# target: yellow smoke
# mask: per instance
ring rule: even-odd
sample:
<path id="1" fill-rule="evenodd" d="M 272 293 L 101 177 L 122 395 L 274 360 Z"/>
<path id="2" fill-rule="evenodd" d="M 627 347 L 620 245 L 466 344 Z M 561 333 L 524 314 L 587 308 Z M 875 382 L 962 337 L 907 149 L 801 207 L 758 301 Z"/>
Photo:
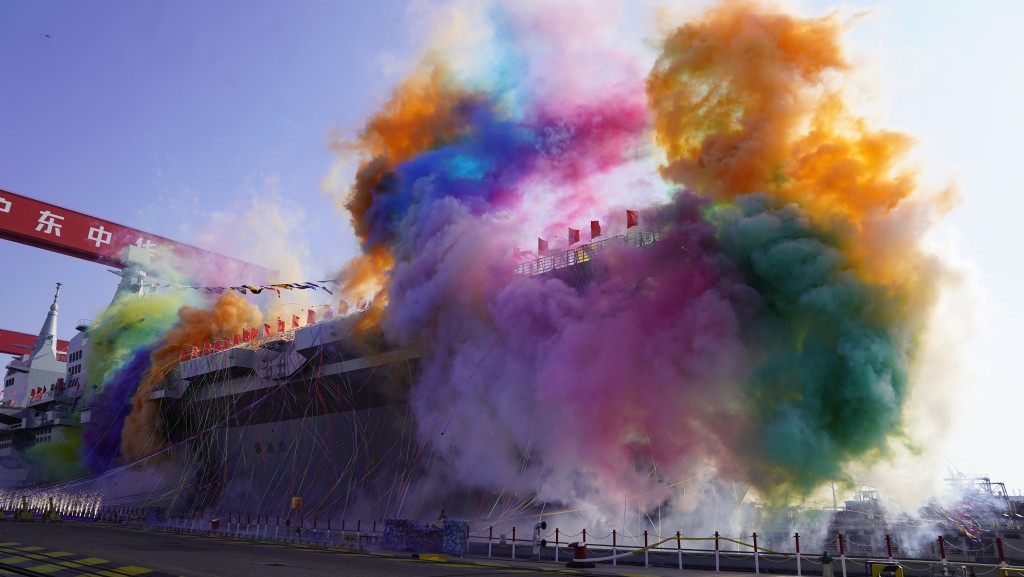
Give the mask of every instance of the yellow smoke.
<path id="1" fill-rule="evenodd" d="M 229 338 L 247 328 L 259 325 L 262 321 L 259 309 L 233 292 L 228 292 L 218 298 L 211 310 L 185 306 L 178 311 L 178 323 L 164 335 L 162 346 L 155 350 L 151 356 L 150 367 L 132 398 L 132 411 L 125 419 L 121 444 L 122 454 L 127 460 L 150 454 L 165 446 L 165 436 L 160 416 L 160 404 L 149 398 L 179 362 L 181 351 L 190 349 L 216 339 Z"/>
<path id="2" fill-rule="evenodd" d="M 919 249 L 920 223 L 912 223 L 913 234 L 893 234 L 888 220 L 905 218 L 897 212 L 914 196 L 925 196 L 917 190 L 915 169 L 906 166 L 903 159 L 913 140 L 905 134 L 871 128 L 866 120 L 852 112 L 844 97 L 841 80 L 848 67 L 841 45 L 842 22 L 834 15 L 811 19 L 775 11 L 753 1 L 726 2 L 670 33 L 646 84 L 654 121 L 655 139 L 667 154 L 662 176 L 722 201 L 753 192 L 764 192 L 801 206 L 817 224 L 840 234 L 838 241 L 859 273 L 868 281 L 889 286 L 904 304 L 927 283 Z M 947 191 L 925 200 L 930 209 L 929 222 L 952 206 Z M 921 217 L 920 209 L 903 210 Z"/>

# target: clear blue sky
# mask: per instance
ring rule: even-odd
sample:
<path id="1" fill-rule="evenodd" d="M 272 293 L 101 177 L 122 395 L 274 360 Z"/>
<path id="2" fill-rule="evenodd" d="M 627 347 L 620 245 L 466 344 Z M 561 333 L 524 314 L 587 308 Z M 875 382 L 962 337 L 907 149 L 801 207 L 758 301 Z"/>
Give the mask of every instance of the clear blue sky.
<path id="1" fill-rule="evenodd" d="M 407 1 L 345 2 L 60 2 L 27 0 L 0 2 L 0 187 L 188 242 L 216 215 L 230 214 L 254 196 L 269 194 L 266 177 L 274 177 L 283 201 L 304 213 L 302 234 L 312 253 L 311 271 L 332 270 L 351 256 L 354 246 L 347 223 L 319 189 L 334 160 L 326 145 L 332 127 L 350 135 L 383 100 L 399 77 L 393 68 L 414 56 L 429 22 L 430 9 L 410 11 Z M 947 457 L 962 470 L 990 474 L 1024 491 L 1024 464 L 1019 464 L 1017 415 L 1024 411 L 1024 393 L 1016 363 L 1024 314 L 1018 214 L 1023 214 L 1021 135 L 1024 130 L 1024 77 L 1016 60 L 1024 51 L 1024 36 L 1018 31 L 1024 4 L 1010 3 L 971 4 L 919 0 L 881 5 L 849 33 L 853 53 L 873 62 L 877 103 L 886 124 L 917 136 L 926 182 L 957 181 L 964 201 L 943 229 L 971 273 L 975 331 L 951 342 L 951 351 L 964 355 L 966 370 L 960 386 L 971 392 L 952 418 Z M 93 317 L 110 300 L 117 279 L 100 266 L 5 242 L 0 244 L 0 327 L 36 333 L 43 319 L 56 281 L 64 282 L 59 336 L 69 339 L 76 319 Z M 873 8 L 874 3 L 804 3 L 804 10 L 819 14 L 834 5 Z M 238 251 L 234 241 L 216 249 Z"/>

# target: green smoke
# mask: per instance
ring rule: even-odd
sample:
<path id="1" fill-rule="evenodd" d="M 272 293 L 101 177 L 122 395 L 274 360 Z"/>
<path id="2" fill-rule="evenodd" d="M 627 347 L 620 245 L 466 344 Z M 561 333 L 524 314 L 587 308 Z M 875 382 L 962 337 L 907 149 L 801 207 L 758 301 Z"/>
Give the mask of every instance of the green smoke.
<path id="1" fill-rule="evenodd" d="M 718 228 L 723 250 L 763 299 L 747 337 L 756 359 L 746 388 L 751 418 L 745 426 L 745 449 L 751 462 L 764 464 L 753 472 L 752 482 L 770 497 L 789 491 L 803 495 L 830 481 L 850 482 L 842 466 L 849 461 L 876 458 L 885 452 L 890 435 L 900 433 L 901 412 L 908 393 L 909 338 L 902 329 L 884 287 L 867 284 L 856 275 L 838 245 L 836 232 L 816 229 L 803 211 L 794 205 L 784 205 L 763 195 L 750 195 L 712 210 L 709 216 Z"/>
<path id="2" fill-rule="evenodd" d="M 126 363 L 137 349 L 152 346 L 178 319 L 177 312 L 184 303 L 182 295 L 175 293 L 153 295 L 146 298 L 127 298 L 119 300 L 106 309 L 89 332 L 89 354 L 86 360 L 86 367 L 90 385 L 101 388 L 115 371 Z"/>

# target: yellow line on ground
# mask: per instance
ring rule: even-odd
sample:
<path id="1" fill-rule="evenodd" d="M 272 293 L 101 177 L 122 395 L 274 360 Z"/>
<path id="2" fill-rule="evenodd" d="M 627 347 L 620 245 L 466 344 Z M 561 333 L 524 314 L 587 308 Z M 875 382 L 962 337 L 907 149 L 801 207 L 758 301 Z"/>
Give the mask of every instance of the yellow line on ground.
<path id="1" fill-rule="evenodd" d="M 57 558 L 70 556 L 74 555 L 74 553 L 62 551 L 57 551 L 53 552 L 46 552 L 42 554 L 49 557 Z"/>
<path id="2" fill-rule="evenodd" d="M 13 547 L 16 549 L 22 551 L 38 551 L 46 549 L 44 547 L 34 546 L 24 546 L 22 547 Z"/>
<path id="3" fill-rule="evenodd" d="M 110 562 L 104 559 L 93 557 L 87 558 L 74 560 L 78 563 L 84 565 L 100 565 L 105 564 Z"/>
<path id="4" fill-rule="evenodd" d="M 142 567 L 134 566 L 125 566 L 114 569 L 114 571 L 128 575 L 138 575 L 151 572 L 154 570 Z"/>
<path id="5" fill-rule="evenodd" d="M 57 564 L 70 568 L 77 568 L 82 567 L 82 564 L 71 561 L 64 561 L 62 562 L 58 562 Z"/>
<path id="6" fill-rule="evenodd" d="M 31 560 L 27 557 L 19 556 L 9 556 L 11 557 L 0 558 L 0 563 L 14 563 L 14 564 L 18 563 L 27 562 Z"/>
<path id="7" fill-rule="evenodd" d="M 44 565 L 30 566 L 25 567 L 26 570 L 30 570 L 45 573 L 50 573 L 66 569 L 67 568 L 60 565 L 52 564 L 42 564 Z"/>

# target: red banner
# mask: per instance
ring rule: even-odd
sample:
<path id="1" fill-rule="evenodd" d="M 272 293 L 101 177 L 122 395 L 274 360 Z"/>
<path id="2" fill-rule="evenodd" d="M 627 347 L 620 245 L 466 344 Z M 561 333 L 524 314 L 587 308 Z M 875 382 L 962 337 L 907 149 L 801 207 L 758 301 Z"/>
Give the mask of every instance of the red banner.
<path id="1" fill-rule="evenodd" d="M 123 259 L 129 246 L 136 246 L 147 250 L 155 266 L 159 266 L 162 259 L 174 258 L 176 264 L 205 259 L 208 263 L 211 259 L 228 277 L 250 275 L 264 276 L 269 273 L 267 269 L 166 238 L 0 189 L 0 238 L 119 268 L 124 268 Z"/>

